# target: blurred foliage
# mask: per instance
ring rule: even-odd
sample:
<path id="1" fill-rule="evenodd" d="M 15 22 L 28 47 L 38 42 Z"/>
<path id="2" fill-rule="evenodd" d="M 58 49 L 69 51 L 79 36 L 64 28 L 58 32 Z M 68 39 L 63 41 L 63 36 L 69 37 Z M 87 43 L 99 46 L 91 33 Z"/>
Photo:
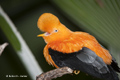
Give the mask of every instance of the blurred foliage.
<path id="1" fill-rule="evenodd" d="M 120 38 L 119 34 L 120 36 L 120 0 L 52 0 L 55 4 L 56 5 L 65 13 L 66 17 L 67 17 L 78 26 L 86 31 L 91 33 L 97 37 L 101 42 L 106 44 L 106 45 L 110 46 L 110 45 L 115 47 L 116 48 L 120 49 L 120 44 L 119 42 Z"/>
<path id="2" fill-rule="evenodd" d="M 0 57 L 0 80 L 22 80 L 20 79 L 25 80 L 27 80 L 25 79 L 30 80 L 30 77 L 24 66 L 18 56 L 13 48 L 13 45 L 12 47 L 10 43 L 5 49 L 3 53 Z M 9 41 L 5 36 L 5 33 L 4 35 L 2 30 L 1 29 L 1 25 L 0 28 L 0 44 L 1 44 L 5 42 L 11 43 Z M 9 75 L 7 76 L 12 75 L 26 75 L 29 77 L 25 78 L 17 78 L 19 77 L 13 78 L 8 78 L 5 76 Z"/>
<path id="3" fill-rule="evenodd" d="M 45 72 L 50 70 L 54 68 L 52 66 L 48 65 L 44 58 L 43 53 L 43 49 L 45 45 L 45 44 L 42 38 L 37 38 L 37 35 L 41 33 L 37 27 L 37 21 L 39 17 L 42 13 L 49 12 L 55 14 L 60 20 L 63 24 L 73 31 L 85 31 L 93 35 L 103 44 L 108 47 L 113 46 L 114 48 L 119 49 L 120 47 L 119 41 L 120 39 L 119 34 L 120 36 L 120 31 L 119 33 L 120 27 L 120 1 L 118 0 L 23 0 L 25 1 L 19 0 L 0 0 L 0 4 L 4 10 L 12 20 L 21 34 L 22 36 L 25 40 L 29 47 L 32 51 L 39 64 L 43 70 Z M 5 77 L 4 74 L 17 74 L 15 75 L 23 74 L 28 75 L 28 74 L 24 68 L 24 65 L 23 65 L 18 57 L 10 44 L 10 46 L 4 52 L 0 58 L 0 66 L 3 65 L 0 69 L 0 79 L 4 79 L 1 75 Z M 66 75 L 60 78 L 55 79 L 58 80 L 83 80 L 99 80 L 90 76 L 86 76 L 86 74 L 81 72 L 79 75 Z M 0 37 L 0 41 L 1 45 L 4 42 L 8 41 L 5 36 L 3 33 L 2 29 L 0 27 Z M 16 78 L 12 78 L 12 80 L 21 80 L 17 78 Z M 3 18 L 0 18 L 0 25 L 1 23 L 1 19 Z M 7 30 L 11 30 L 9 29 L 4 29 Z M 24 80 L 25 78 L 21 79 Z M 6 25 L 8 24 L 3 24 Z"/>
<path id="4" fill-rule="evenodd" d="M 16 51 L 20 51 L 20 47 L 21 49 L 20 44 L 14 33 L 12 31 L 10 27 L 8 26 L 10 26 L 3 17 L 4 16 L 0 15 L 0 27 L 3 31 L 6 36 L 9 40 L 9 43 L 10 41 Z"/>

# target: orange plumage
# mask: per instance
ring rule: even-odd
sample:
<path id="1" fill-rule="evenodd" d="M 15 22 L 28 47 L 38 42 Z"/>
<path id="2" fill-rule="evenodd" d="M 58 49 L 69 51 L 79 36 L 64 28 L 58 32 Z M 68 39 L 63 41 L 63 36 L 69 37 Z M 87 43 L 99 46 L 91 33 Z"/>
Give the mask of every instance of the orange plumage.
<path id="1" fill-rule="evenodd" d="M 62 24 L 57 17 L 50 13 L 44 13 L 43 16 L 42 14 L 38 20 L 38 26 L 41 31 L 44 31 L 48 33 L 50 35 L 46 35 L 42 36 L 46 42 L 47 44 L 45 48 L 44 49 L 44 56 L 49 64 L 51 64 L 55 66 L 56 66 L 54 62 L 52 60 L 49 54 L 48 53 L 48 48 L 51 48 L 58 51 L 65 53 L 70 53 L 79 51 L 79 50 L 83 48 L 81 47 L 86 47 L 90 49 L 96 53 L 99 57 L 101 57 L 106 64 L 111 64 L 112 58 L 108 51 L 105 49 L 101 47 L 101 46 L 93 36 L 87 33 L 83 32 L 73 32 L 71 31 Z M 54 30 L 58 30 L 58 32 L 54 32 Z"/>
<path id="2" fill-rule="evenodd" d="M 67 66 L 73 69 L 74 70 L 80 70 L 86 73 L 96 77 L 108 80 L 119 80 L 117 75 L 115 72 L 115 71 L 120 72 L 120 69 L 117 64 L 114 58 L 110 55 L 109 51 L 103 48 L 93 36 L 85 32 L 74 32 L 70 30 L 61 23 L 60 22 L 58 18 L 54 15 L 50 13 L 43 13 L 38 20 L 38 28 L 42 31 L 46 33 L 38 35 L 38 37 L 43 37 L 45 41 L 47 44 L 44 49 L 44 56 L 47 62 L 52 65 L 56 67 L 57 68 Z"/>

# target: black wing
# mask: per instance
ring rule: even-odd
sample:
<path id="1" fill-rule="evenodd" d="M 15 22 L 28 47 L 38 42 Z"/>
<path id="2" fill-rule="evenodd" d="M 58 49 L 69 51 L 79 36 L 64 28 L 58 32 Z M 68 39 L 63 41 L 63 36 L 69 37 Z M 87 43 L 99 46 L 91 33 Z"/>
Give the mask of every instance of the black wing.
<path id="1" fill-rule="evenodd" d="M 119 80 L 116 73 L 115 72 L 111 67 L 111 66 L 105 64 L 104 61 L 91 50 L 85 47 L 83 47 L 82 50 L 81 50 L 77 52 L 66 54 L 65 52 L 64 54 L 61 52 L 56 51 L 51 49 L 50 47 L 49 49 L 49 53 L 51 56 L 53 60 L 58 67 L 62 67 L 66 66 L 69 67 L 74 70 L 79 70 L 86 73 L 96 77 L 99 78 L 105 79 L 108 80 Z"/>

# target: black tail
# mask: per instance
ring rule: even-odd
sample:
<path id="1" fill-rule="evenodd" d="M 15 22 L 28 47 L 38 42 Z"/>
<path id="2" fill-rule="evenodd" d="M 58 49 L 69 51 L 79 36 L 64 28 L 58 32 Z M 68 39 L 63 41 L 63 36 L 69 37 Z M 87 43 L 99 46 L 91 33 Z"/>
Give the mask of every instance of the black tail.
<path id="1" fill-rule="evenodd" d="M 118 66 L 117 62 L 114 60 L 112 60 L 112 62 L 110 66 L 115 70 L 115 71 L 120 73 L 120 68 Z"/>
<path id="2" fill-rule="evenodd" d="M 118 75 L 116 72 L 119 72 L 120 74 L 120 68 L 119 68 L 117 63 L 115 59 L 113 60 L 112 61 L 111 65 L 108 65 L 108 67 L 110 71 L 111 77 L 108 79 L 106 80 L 119 80 Z"/>
<path id="3" fill-rule="evenodd" d="M 116 72 L 119 72 L 120 74 L 120 68 L 119 68 L 117 63 L 115 59 L 113 58 L 111 65 L 108 65 L 108 66 L 110 73 L 108 75 L 110 76 L 105 79 L 107 80 L 119 80 L 118 75 Z M 107 76 L 107 75 L 106 74 L 106 76 Z"/>
<path id="4" fill-rule="evenodd" d="M 110 73 L 109 75 L 111 76 L 106 79 L 107 80 L 119 80 L 118 75 L 112 67 L 108 65 L 108 66 Z"/>

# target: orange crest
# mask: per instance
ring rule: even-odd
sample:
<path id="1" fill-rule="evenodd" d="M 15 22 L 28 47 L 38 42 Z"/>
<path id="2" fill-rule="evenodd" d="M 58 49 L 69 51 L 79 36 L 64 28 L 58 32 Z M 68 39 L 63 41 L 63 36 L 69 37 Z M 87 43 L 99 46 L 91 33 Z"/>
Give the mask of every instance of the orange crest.
<path id="1" fill-rule="evenodd" d="M 49 31 L 55 27 L 60 24 L 60 22 L 58 18 L 54 15 L 50 13 L 45 13 L 41 15 L 38 20 L 37 24 L 40 30 L 46 32 L 50 32 L 52 31 Z"/>

